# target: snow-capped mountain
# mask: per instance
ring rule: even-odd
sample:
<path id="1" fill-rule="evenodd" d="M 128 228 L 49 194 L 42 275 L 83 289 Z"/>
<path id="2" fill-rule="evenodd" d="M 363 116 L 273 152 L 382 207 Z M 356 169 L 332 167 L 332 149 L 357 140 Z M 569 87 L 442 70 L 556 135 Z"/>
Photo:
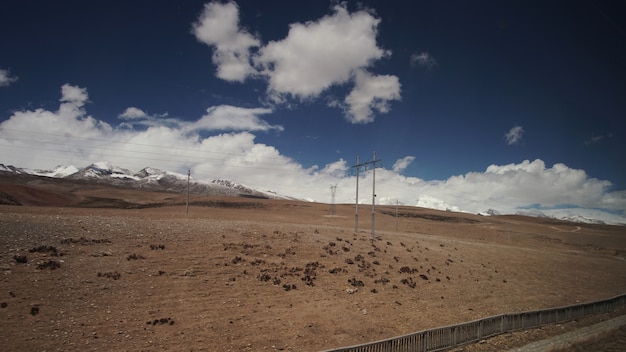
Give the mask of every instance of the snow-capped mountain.
<path id="1" fill-rule="evenodd" d="M 593 224 L 604 224 L 605 222 L 601 220 L 589 218 L 582 215 L 575 215 L 571 216 L 566 216 L 561 219 L 564 220 L 574 222 L 586 223 Z"/>
<path id="2" fill-rule="evenodd" d="M 7 165 L 1 164 L 0 165 L 0 171 L 9 172 L 19 174 L 27 173 L 29 172 L 25 172 L 23 169 L 15 167 L 11 165 L 5 166 Z"/>
<path id="3" fill-rule="evenodd" d="M 236 190 L 242 194 L 257 196 L 268 198 L 279 199 L 285 199 L 298 200 L 298 199 L 284 195 L 280 195 L 275 192 L 271 191 L 260 191 L 244 185 L 228 180 L 217 179 L 211 182 L 212 184 L 222 186 L 231 189 Z"/>
<path id="4" fill-rule="evenodd" d="M 80 171 L 79 169 L 74 166 L 58 166 L 51 170 L 34 170 L 31 174 L 48 177 L 61 178 L 74 174 Z"/>
<path id="5" fill-rule="evenodd" d="M 125 169 L 115 166 L 108 162 L 97 162 L 77 171 L 78 172 L 68 175 L 67 177 L 77 178 L 82 177 L 96 177 L 94 178 L 108 177 L 126 179 L 131 179 L 138 180 L 131 173 L 129 170 Z"/>
<path id="6" fill-rule="evenodd" d="M 202 182 L 184 174 L 147 167 L 134 174 L 129 170 L 113 165 L 108 162 L 98 162 L 80 169 L 74 166 L 58 166 L 51 170 L 45 170 L 21 168 L 10 165 L 0 164 L 0 173 L 10 173 L 20 175 L 31 175 L 63 179 L 90 184 L 97 184 L 164 192 L 184 192 L 189 188 L 190 193 L 196 195 L 219 196 L 242 196 L 279 199 L 304 200 L 278 194 L 271 191 L 260 191 L 254 188 L 229 180 L 217 179 L 210 182 Z M 533 217 L 551 218 L 583 223 L 625 225 L 622 217 L 591 209 L 530 209 L 517 209 L 516 214 Z M 459 207 L 428 195 L 420 196 L 415 206 L 447 211 L 465 212 Z M 490 208 L 478 214 L 486 216 L 495 216 L 505 214 Z M 380 198 L 381 204 L 391 205 L 396 204 L 394 199 Z"/>
<path id="7" fill-rule="evenodd" d="M 494 216 L 501 215 L 501 213 L 495 209 L 489 208 L 489 209 L 483 212 L 478 213 L 479 215 L 488 216 Z"/>
<path id="8" fill-rule="evenodd" d="M 516 213 L 516 215 L 528 216 L 533 217 L 544 218 L 548 218 L 548 216 L 540 210 L 536 209 L 530 209 L 528 210 L 518 210 Z"/>
<path id="9" fill-rule="evenodd" d="M 73 166 L 58 166 L 51 170 L 46 170 L 21 168 L 10 165 L 7 166 L 3 164 L 0 164 L 0 171 L 10 172 L 18 174 L 27 174 L 39 176 L 58 178 L 62 178 L 76 173 L 80 171 L 79 169 Z"/>
<path id="10" fill-rule="evenodd" d="M 59 166 L 51 170 L 33 170 L 0 164 L 0 171 L 16 174 L 23 174 L 65 179 L 98 184 L 105 184 L 123 187 L 155 191 L 178 192 L 186 191 L 188 187 L 190 194 L 218 196 L 247 196 L 280 199 L 293 199 L 271 192 L 259 191 L 232 181 L 224 180 L 217 180 L 208 183 L 199 181 L 179 173 L 168 171 L 164 171 L 151 167 L 147 167 L 134 174 L 129 170 L 114 165 L 108 162 L 98 162 L 80 169 L 73 166 Z"/>

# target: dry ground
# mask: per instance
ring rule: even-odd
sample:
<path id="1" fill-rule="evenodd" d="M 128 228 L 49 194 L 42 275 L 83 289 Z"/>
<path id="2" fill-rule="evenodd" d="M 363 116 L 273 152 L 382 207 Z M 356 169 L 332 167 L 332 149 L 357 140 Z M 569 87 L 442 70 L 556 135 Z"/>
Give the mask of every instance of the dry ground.
<path id="1" fill-rule="evenodd" d="M 270 350 L 311 351 L 351 345 L 498 314 L 567 305 L 626 293 L 626 235 L 624 227 L 588 225 L 513 216 L 486 217 L 405 207 L 398 209 L 399 217 L 395 218 L 396 207 L 376 207 L 376 238 L 370 234 L 371 207 L 360 206 L 360 232 L 354 233 L 354 205 L 336 205 L 336 216 L 328 216 L 328 205 L 309 203 L 241 198 L 194 198 L 186 216 L 184 204 L 151 208 L 137 209 L 0 206 L 0 342 L 6 351 L 105 350 L 150 351 L 250 351 Z M 150 195 L 101 190 L 98 196 L 136 204 L 150 204 Z M 158 202 L 168 197 L 158 194 Z"/>

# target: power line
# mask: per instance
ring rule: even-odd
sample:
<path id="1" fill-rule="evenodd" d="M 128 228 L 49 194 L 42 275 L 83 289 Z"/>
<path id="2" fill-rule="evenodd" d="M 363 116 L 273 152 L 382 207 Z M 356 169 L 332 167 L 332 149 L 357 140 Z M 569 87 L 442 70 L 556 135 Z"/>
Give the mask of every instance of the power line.
<path id="1" fill-rule="evenodd" d="M 169 150 L 178 150 L 186 153 L 191 152 L 217 154 L 239 156 L 242 154 L 238 153 L 219 151 L 199 151 L 196 149 L 152 144 L 132 142 L 126 140 L 114 139 L 108 139 L 88 137 L 71 136 L 52 133 L 5 128 L 3 126 L 0 131 L 4 130 L 9 131 L 39 135 L 58 137 L 67 140 L 70 138 L 77 140 L 92 141 L 103 142 L 109 144 L 118 143 L 126 145 L 142 146 L 156 148 L 163 148 Z M 11 138 L 11 140 L 18 140 L 28 142 L 32 142 L 68 145 L 71 146 L 77 144 L 71 144 L 62 142 L 50 141 L 46 141 L 18 138 Z M 264 156 L 267 159 L 273 159 L 279 161 L 286 159 L 293 160 L 287 156 L 281 157 Z M 107 148 L 105 147 L 90 147 L 87 148 Z M 85 147 L 84 145 L 80 145 L 78 146 Z M 147 154 L 151 152 L 143 152 Z M 114 150 L 116 149 L 110 148 L 108 148 Z"/>
<path id="2" fill-rule="evenodd" d="M 265 162 L 254 161 L 254 166 L 228 164 L 229 159 L 223 159 L 216 157 L 195 157 L 187 155 L 180 159 L 181 154 L 167 154 L 154 152 L 130 150 L 106 147 L 94 146 L 85 146 L 56 142 L 44 142 L 50 144 L 69 147 L 74 147 L 104 156 L 119 158 L 145 160 L 153 160 L 167 162 L 180 163 L 181 161 L 190 163 L 207 162 L 218 162 L 227 161 L 221 166 L 226 166 L 238 168 L 250 168 L 272 170 L 276 170 L 276 164 Z M 81 153 L 79 150 L 46 148 L 45 151 L 54 151 L 77 156 L 84 156 L 85 152 Z M 141 154 L 170 157 L 175 159 L 153 158 L 142 156 L 125 155 L 117 153 L 105 153 L 99 152 L 100 150 L 109 151 L 115 151 L 133 154 Z M 41 147 L 21 146 L 0 143 L 0 146 L 17 149 L 41 150 Z M 289 165 L 292 160 L 286 157 L 283 159 L 273 158 L 287 163 L 282 165 Z M 227 153 L 236 156 L 241 157 L 245 154 Z M 211 153 L 203 151 L 193 151 L 197 153 Z"/>
<path id="3" fill-rule="evenodd" d="M 85 157 L 87 153 L 97 153 L 99 156 L 140 160 L 148 160 L 178 164 L 182 163 L 193 164 L 206 162 L 211 163 L 219 162 L 219 167 L 226 167 L 243 169 L 266 170 L 277 170 L 276 164 L 265 162 L 254 161 L 248 165 L 234 164 L 227 159 L 219 158 L 220 155 L 241 157 L 246 155 L 239 153 L 216 151 L 202 151 L 194 149 L 133 142 L 121 140 L 71 136 L 69 140 L 82 141 L 93 141 L 111 143 L 118 143 L 130 146 L 139 146 L 164 149 L 171 151 L 178 151 L 182 153 L 172 153 L 124 149 L 101 146 L 91 146 L 58 141 L 45 141 L 21 138 L 11 138 L 11 140 L 26 142 L 36 142 L 45 144 L 62 146 L 68 148 L 50 148 L 46 147 L 44 151 L 59 152 L 79 157 Z M 448 197 L 462 199 L 462 202 L 485 203 L 474 198 L 473 194 L 460 190 L 445 195 Z M 0 132 L 4 130 L 30 134 L 56 137 L 68 140 L 68 136 L 52 133 L 28 131 L 6 128 L 0 128 Z M 34 147 L 23 145 L 16 145 L 0 143 L 0 147 L 7 148 L 42 151 L 42 147 Z M 263 156 L 264 159 L 274 160 L 283 162 L 282 166 L 287 166 L 291 163 L 299 163 L 287 156 L 281 157 Z M 365 163 L 359 164 L 357 156 L 357 165 L 351 166 L 357 169 L 357 193 L 358 191 L 358 176 L 359 168 L 365 168 L 369 163 L 381 161 L 375 160 Z M 355 232 L 358 232 L 358 208 L 355 215 Z M 373 205 L 375 202 L 375 193 L 373 192 Z M 188 155 L 192 154 L 202 154 L 202 156 Z M 206 154 L 212 154 L 212 157 L 207 157 Z M 39 153 L 33 153 L 34 158 Z M 358 206 L 358 192 L 357 194 L 357 208 Z M 109 153 L 103 153 L 99 151 L 106 151 Z M 283 190 L 285 185 L 280 185 Z"/>

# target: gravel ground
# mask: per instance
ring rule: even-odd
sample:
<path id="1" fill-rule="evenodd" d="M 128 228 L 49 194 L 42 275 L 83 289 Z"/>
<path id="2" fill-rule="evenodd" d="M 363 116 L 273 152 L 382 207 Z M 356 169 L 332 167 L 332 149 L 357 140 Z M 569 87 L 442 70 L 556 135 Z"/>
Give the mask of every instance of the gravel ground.
<path id="1" fill-rule="evenodd" d="M 607 351 L 607 348 L 623 347 L 618 351 L 624 351 L 626 346 L 626 342 L 620 334 L 620 328 L 626 324 L 626 315 L 611 319 L 586 327 L 574 330 L 570 332 L 532 343 L 522 347 L 510 350 L 509 352 L 539 352 L 562 351 Z M 614 334 L 615 330 L 619 333 Z"/>
<path id="2" fill-rule="evenodd" d="M 327 217 L 327 206 L 306 203 L 235 200 L 226 205 L 223 200 L 192 208 L 187 218 L 180 206 L 136 210 L 23 207 L 0 206 L 0 342 L 6 351 L 46 350 L 51 351 L 117 350 L 134 351 L 177 350 L 212 351 L 281 350 L 312 351 L 352 345 L 504 313 L 553 307 L 611 297 L 626 291 L 626 262 L 615 255 L 624 247 L 623 234 L 610 227 L 583 227 L 564 224 L 526 222 L 517 218 L 488 218 L 469 215 L 406 210 L 397 232 L 395 218 L 381 213 L 376 220 L 380 230 L 373 240 L 368 232 L 353 233 L 352 207 L 337 205 L 338 216 Z M 502 341 L 514 341 L 522 345 L 546 336 L 520 332 L 498 338 Z M 504 350 L 497 337 L 478 345 L 476 351 Z M 571 234 L 586 236 L 589 246 L 568 243 Z M 560 325 L 555 335 L 580 326 L 579 321 Z"/>

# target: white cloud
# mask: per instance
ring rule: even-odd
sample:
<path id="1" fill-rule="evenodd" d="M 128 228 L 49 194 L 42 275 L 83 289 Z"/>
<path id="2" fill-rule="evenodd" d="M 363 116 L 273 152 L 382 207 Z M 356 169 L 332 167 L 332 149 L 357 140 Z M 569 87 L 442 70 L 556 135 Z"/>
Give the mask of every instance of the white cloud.
<path id="1" fill-rule="evenodd" d="M 410 63 L 411 67 L 419 66 L 422 67 L 430 69 L 437 65 L 437 62 L 432 55 L 427 52 L 423 52 L 419 53 L 413 53 L 410 58 Z"/>
<path id="2" fill-rule="evenodd" d="M 222 3 L 216 2 L 207 3 L 197 21 L 192 26 L 192 32 L 199 41 L 215 48 L 212 59 L 217 68 L 217 77 L 229 81 L 243 82 L 247 77 L 255 72 L 250 63 L 250 50 L 260 45 L 259 40 L 239 27 L 239 9 L 235 2 Z"/>
<path id="3" fill-rule="evenodd" d="M 557 215 L 566 214 L 565 210 L 606 220 L 626 223 L 626 191 L 610 191 L 611 182 L 590 177 L 582 170 L 572 168 L 560 163 L 548 168 L 541 159 L 505 165 L 491 165 L 481 172 L 470 172 L 463 175 L 453 176 L 445 180 L 437 180 L 427 181 L 419 178 L 402 176 L 396 170 L 376 169 L 376 190 L 378 203 L 392 205 L 398 201 L 402 204 L 428 207 L 443 210 L 463 211 L 477 214 L 491 208 L 505 214 L 510 214 L 533 207 L 539 207 L 544 213 Z M 354 177 L 343 178 L 337 190 L 337 200 L 343 202 L 354 202 Z M 367 172 L 360 182 L 360 202 L 371 204 L 371 172 Z"/>
<path id="4" fill-rule="evenodd" d="M 430 195 L 423 195 L 418 197 L 415 206 L 434 209 L 450 211 L 461 211 L 461 209 L 456 206 L 451 205 L 442 200 L 437 198 Z"/>
<path id="5" fill-rule="evenodd" d="M 118 127 L 129 128 L 136 126 L 167 127 L 174 128 L 186 133 L 205 131 L 267 131 L 271 130 L 282 131 L 284 130 L 283 126 L 277 125 L 272 125 L 258 117 L 261 115 L 272 113 L 273 110 L 266 108 L 244 108 L 227 105 L 221 105 L 208 108 L 206 114 L 197 120 L 192 122 L 188 122 L 173 118 L 168 118 L 167 114 L 157 115 L 149 115 L 141 109 L 133 107 L 127 108 L 123 113 L 119 115 L 120 119 L 126 121 Z"/>
<path id="6" fill-rule="evenodd" d="M 13 77 L 9 71 L 4 69 L 0 69 L 0 87 L 6 86 L 10 85 L 18 80 L 18 77 L 14 76 Z"/>
<path id="7" fill-rule="evenodd" d="M 344 177 L 349 168 L 346 161 L 344 159 L 340 159 L 340 160 L 326 165 L 319 173 L 324 174 L 340 179 Z"/>
<path id="8" fill-rule="evenodd" d="M 271 126 L 256 116 L 272 112 L 267 109 L 247 109 L 223 106 L 208 110 L 219 118 L 211 119 L 210 114 L 193 122 L 148 115 L 139 108 L 126 109 L 120 116 L 125 116 L 122 123 L 115 127 L 89 116 L 83 107 L 88 98 L 87 89 L 64 84 L 60 106 L 56 112 L 41 109 L 15 112 L 10 118 L 0 124 L 0 159 L 2 163 L 38 168 L 49 168 L 61 164 L 73 164 L 83 166 L 94 161 L 107 160 L 137 171 L 146 166 L 170 168 L 174 171 L 181 171 L 185 165 L 196 165 L 207 159 L 224 161 L 229 159 L 231 164 L 238 159 L 230 157 L 234 155 L 250 158 L 254 155 L 259 156 L 258 163 L 275 165 L 275 160 L 271 159 L 271 163 L 264 161 L 260 151 L 267 150 L 253 143 L 254 136 L 248 132 L 229 133 L 201 138 L 197 132 L 217 129 L 226 130 L 267 130 L 271 129 L 282 130 L 282 126 Z M 219 120 L 234 117 L 230 124 Z M 148 126 L 140 130 L 134 129 L 135 125 Z"/>
<path id="9" fill-rule="evenodd" d="M 74 105 L 78 107 L 82 107 L 88 100 L 88 94 L 86 88 L 82 88 L 68 84 L 64 84 L 62 87 L 62 96 L 60 101 L 64 103 L 69 103 Z"/>
<path id="10" fill-rule="evenodd" d="M 255 62 L 259 65 L 263 74 L 268 77 L 269 83 L 268 90 L 271 95 L 288 95 L 303 99 L 315 97 L 331 86 L 348 82 L 356 70 L 367 67 L 389 53 L 378 47 L 376 42 L 378 19 L 366 11 L 360 11 L 350 14 L 342 3 L 333 7 L 333 14 L 312 22 L 291 24 L 287 37 L 283 40 L 270 42 L 260 50 Z"/>
<path id="11" fill-rule="evenodd" d="M 270 109 L 264 108 L 258 108 L 250 109 L 224 105 L 208 108 L 207 113 L 197 121 L 185 126 L 185 130 L 197 131 L 202 130 L 212 131 L 217 130 L 246 131 L 266 131 L 271 130 L 284 131 L 283 126 L 277 125 L 271 125 L 257 116 L 267 114 L 274 112 Z"/>
<path id="12" fill-rule="evenodd" d="M 97 120 L 86 114 L 83 107 L 88 98 L 86 89 L 64 84 L 61 90 L 62 97 L 58 110 L 54 112 L 41 109 L 15 112 L 9 119 L 0 123 L 0 127 L 3 131 L 0 135 L 0 142 L 3 146 L 0 156 L 1 159 L 18 165 L 23 164 L 30 167 L 38 162 L 47 167 L 47 163 L 58 161 L 64 156 L 69 157 L 71 163 L 85 153 L 81 145 L 71 145 L 71 137 L 78 136 L 86 141 L 92 138 L 101 138 L 105 140 L 111 138 L 113 130 L 111 126 L 105 122 Z"/>
<path id="13" fill-rule="evenodd" d="M 500 198 L 503 202 L 509 199 L 523 200 L 528 204 L 540 203 L 544 206 L 553 206 L 561 204 L 576 204 L 587 207 L 598 203 L 611 185 L 609 181 L 603 181 L 588 177 L 584 170 L 574 169 L 560 163 L 554 164 L 551 168 L 547 168 L 542 160 L 538 159 L 531 162 L 526 160 L 519 164 L 497 165 L 490 165 L 484 173 L 472 173 L 465 175 L 463 179 L 454 178 L 454 182 L 469 182 L 473 185 L 481 185 L 480 191 L 494 198 Z"/>
<path id="14" fill-rule="evenodd" d="M 328 184 L 337 185 L 336 202 L 351 203 L 355 200 L 355 176 L 349 173 L 350 168 L 344 159 L 331 161 L 325 165 L 305 168 L 270 145 L 258 143 L 252 133 L 245 131 L 208 135 L 189 130 L 195 122 L 200 130 L 204 117 L 194 122 L 181 122 L 150 126 L 141 130 L 113 126 L 89 116 L 82 107 L 88 98 L 86 89 L 65 85 L 62 91 L 63 98 L 57 111 L 37 110 L 16 112 L 7 120 L 0 123 L 0 162 L 28 168 L 52 168 L 60 164 L 82 167 L 94 162 L 106 160 L 115 165 L 135 171 L 147 166 L 184 173 L 190 168 L 195 179 L 207 181 L 219 178 L 229 179 L 257 188 L 304 199 L 328 202 Z M 477 213 L 492 208 L 504 214 L 535 207 L 547 214 L 574 213 L 626 223 L 626 191 L 611 191 L 611 182 L 590 177 L 584 170 L 574 169 L 559 163 L 548 168 L 541 159 L 503 165 L 491 165 L 481 172 L 471 172 L 446 179 L 429 181 L 399 174 L 412 160 L 410 156 L 398 160 L 391 170 L 382 168 L 376 169 L 376 187 L 377 199 L 380 204 L 393 204 L 418 205 Z M 371 204 L 372 171 L 361 173 L 359 201 Z M 262 109 L 258 111 L 239 111 L 245 119 L 267 113 Z M 218 114 L 223 107 L 217 107 L 213 113 Z"/>
<path id="15" fill-rule="evenodd" d="M 354 88 L 345 100 L 347 106 L 346 113 L 346 118 L 353 123 L 368 123 L 374 121 L 373 109 L 381 113 L 386 113 L 390 110 L 389 101 L 400 99 L 400 84 L 397 76 L 385 75 L 373 76 L 364 71 L 358 71 L 356 75 Z"/>
<path id="16" fill-rule="evenodd" d="M 270 103 L 291 106 L 296 102 L 315 99 L 332 87 L 355 83 L 355 87 L 346 99 L 348 120 L 354 123 L 366 123 L 374 121 L 374 112 L 385 113 L 389 111 L 389 100 L 400 100 L 400 84 L 397 76 L 383 75 L 372 75 L 365 71 L 373 66 L 375 62 L 392 54 L 377 46 L 378 25 L 380 21 L 370 11 L 362 10 L 350 13 L 343 2 L 334 6 L 331 14 L 314 21 L 291 24 L 287 36 L 283 39 L 270 42 L 263 46 L 258 39 L 239 27 L 239 14 L 237 5 L 233 2 L 225 4 L 213 2 L 206 5 L 198 21 L 193 24 L 193 33 L 199 41 L 214 47 L 213 63 L 217 66 L 218 77 L 230 81 L 243 81 L 249 77 L 267 80 L 267 98 Z M 343 104 L 330 104 L 335 107 Z"/>
<path id="17" fill-rule="evenodd" d="M 179 127 L 183 121 L 173 118 L 169 118 L 167 113 L 159 114 L 149 114 L 141 109 L 136 107 L 128 107 L 122 114 L 118 115 L 118 119 L 125 121 L 119 125 L 118 128 L 123 128 L 132 129 L 137 126 L 152 127 L 168 126 L 173 127 Z"/>
<path id="18" fill-rule="evenodd" d="M 605 140 L 610 139 L 613 137 L 613 133 L 608 133 L 604 135 L 598 135 L 594 133 L 592 136 L 585 140 L 584 143 L 587 146 L 595 144 L 600 143 Z"/>
<path id="19" fill-rule="evenodd" d="M 415 157 L 413 156 L 406 156 L 406 157 L 399 159 L 393 164 L 392 169 L 394 172 L 399 173 L 403 171 L 414 161 Z"/>
<path id="20" fill-rule="evenodd" d="M 514 126 L 514 127 L 510 129 L 508 133 L 506 133 L 504 137 L 506 141 L 507 145 L 511 145 L 519 143 L 521 141 L 524 130 L 521 126 Z"/>
<path id="21" fill-rule="evenodd" d="M 134 107 L 129 107 L 121 114 L 119 116 L 120 119 L 125 120 L 142 119 L 147 117 L 148 115 L 142 110 L 138 108 Z"/>

